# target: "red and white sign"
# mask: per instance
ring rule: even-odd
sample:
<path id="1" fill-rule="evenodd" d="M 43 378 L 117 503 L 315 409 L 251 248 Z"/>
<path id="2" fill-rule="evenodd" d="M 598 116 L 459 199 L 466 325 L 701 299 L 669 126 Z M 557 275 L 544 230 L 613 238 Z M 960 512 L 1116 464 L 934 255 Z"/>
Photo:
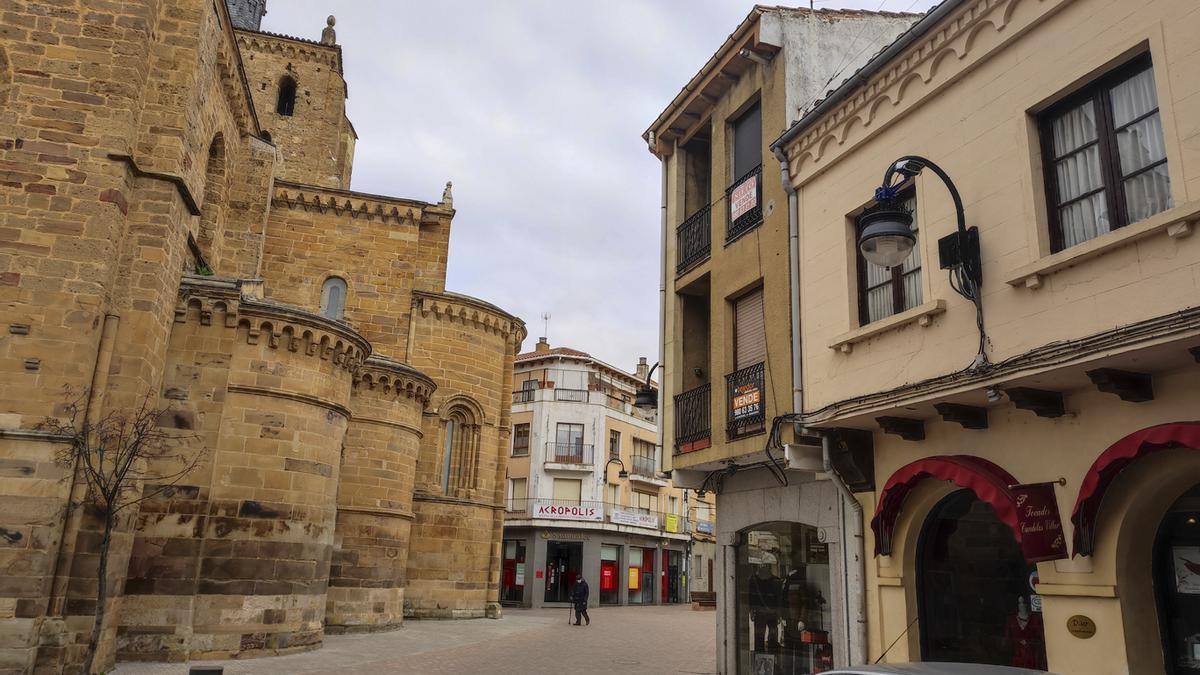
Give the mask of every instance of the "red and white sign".
<path id="1" fill-rule="evenodd" d="M 732 189 L 729 197 L 731 220 L 735 220 L 757 206 L 757 187 L 758 175 L 754 174 Z"/>
<path id="2" fill-rule="evenodd" d="M 589 521 L 603 522 L 603 510 L 595 506 L 575 505 L 561 505 L 549 503 L 540 503 L 535 506 L 533 516 L 535 518 Z"/>

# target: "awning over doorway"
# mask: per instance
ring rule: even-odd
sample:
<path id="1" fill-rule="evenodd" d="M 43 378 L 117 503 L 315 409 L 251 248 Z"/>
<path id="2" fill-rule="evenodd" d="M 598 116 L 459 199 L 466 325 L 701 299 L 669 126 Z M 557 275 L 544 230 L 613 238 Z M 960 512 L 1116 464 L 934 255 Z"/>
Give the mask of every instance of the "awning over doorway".
<path id="1" fill-rule="evenodd" d="M 1071 517 L 1074 526 L 1073 545 L 1073 554 L 1089 556 L 1094 552 L 1096 521 L 1105 493 L 1115 478 L 1128 466 L 1140 457 L 1158 450 L 1173 448 L 1191 448 L 1200 449 L 1200 422 L 1180 422 L 1154 426 L 1131 434 L 1114 443 L 1097 458 L 1084 477 Z"/>
<path id="2" fill-rule="evenodd" d="M 952 482 L 958 486 L 972 490 L 978 498 L 991 506 L 999 519 L 1011 528 L 1018 543 L 1020 538 L 1015 501 L 1008 487 L 1018 482 L 1009 473 L 997 465 L 983 458 L 967 455 L 933 456 L 911 462 L 893 473 L 883 488 L 876 512 L 870 523 L 875 535 L 875 555 L 891 555 L 895 525 L 906 497 L 915 486 L 927 478 Z"/>

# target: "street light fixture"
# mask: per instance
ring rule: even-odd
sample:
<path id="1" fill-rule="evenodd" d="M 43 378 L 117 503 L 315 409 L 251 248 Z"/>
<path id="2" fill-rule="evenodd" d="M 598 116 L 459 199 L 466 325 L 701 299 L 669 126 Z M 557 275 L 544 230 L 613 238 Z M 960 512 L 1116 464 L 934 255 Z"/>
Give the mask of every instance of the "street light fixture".
<path id="1" fill-rule="evenodd" d="M 859 231 L 858 246 L 864 258 L 872 264 L 888 268 L 903 264 L 916 244 L 917 236 L 912 230 L 913 215 L 901 207 L 897 197 L 901 186 L 927 168 L 941 179 L 950 193 L 955 207 L 957 231 L 938 241 L 940 268 L 949 270 L 951 288 L 975 305 L 979 339 L 978 352 L 971 369 L 987 366 L 989 362 L 986 353 L 987 338 L 984 329 L 981 298 L 982 270 L 978 229 L 966 226 L 964 207 L 957 188 L 943 169 L 928 159 L 918 156 L 904 156 L 892 163 L 885 172 L 881 186 L 875 190 L 876 206 L 864 212 L 858 219 Z"/>
<path id="2" fill-rule="evenodd" d="M 651 386 L 651 377 L 660 364 L 656 362 L 647 374 L 645 382 L 643 386 L 639 387 L 635 395 L 634 406 L 641 409 L 656 409 L 658 402 L 658 393 L 656 389 Z"/>
<path id="3" fill-rule="evenodd" d="M 626 479 L 629 477 L 629 473 L 627 472 L 621 459 L 617 457 L 611 457 L 606 464 L 606 468 L 613 463 L 617 463 L 620 468 L 618 475 L 618 479 Z"/>

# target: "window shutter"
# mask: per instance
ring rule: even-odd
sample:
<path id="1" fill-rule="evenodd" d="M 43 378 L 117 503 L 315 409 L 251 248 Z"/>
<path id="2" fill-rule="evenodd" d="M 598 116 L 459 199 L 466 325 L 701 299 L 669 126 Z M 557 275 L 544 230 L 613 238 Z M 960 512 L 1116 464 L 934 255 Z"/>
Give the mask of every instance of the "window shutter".
<path id="1" fill-rule="evenodd" d="M 765 361 L 766 347 L 762 289 L 758 289 L 735 301 L 734 314 L 734 333 L 735 369 L 739 370 Z"/>
<path id="2" fill-rule="evenodd" d="M 574 502 L 577 503 L 581 500 L 581 489 L 582 481 L 577 479 L 563 479 L 555 478 L 553 483 L 554 499 Z"/>

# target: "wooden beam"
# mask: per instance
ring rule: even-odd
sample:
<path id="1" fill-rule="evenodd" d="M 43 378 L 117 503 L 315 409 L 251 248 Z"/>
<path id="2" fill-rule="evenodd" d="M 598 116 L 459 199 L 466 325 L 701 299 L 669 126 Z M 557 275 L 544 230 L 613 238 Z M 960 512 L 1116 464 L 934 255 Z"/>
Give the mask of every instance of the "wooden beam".
<path id="1" fill-rule="evenodd" d="M 920 441 L 926 439 L 923 420 L 918 419 L 888 416 L 882 416 L 875 419 L 885 433 L 897 435 L 907 441 Z"/>
<path id="2" fill-rule="evenodd" d="M 1055 418 L 1060 417 L 1065 414 L 1063 395 L 1059 392 L 1025 387 L 1018 387 L 1004 390 L 1006 394 L 1016 407 L 1020 409 L 1033 411 L 1038 417 Z"/>
<path id="3" fill-rule="evenodd" d="M 984 429 L 988 428 L 987 412 L 986 408 L 950 403 L 937 403 L 934 407 L 945 421 L 956 423 L 967 429 Z"/>
<path id="4" fill-rule="evenodd" d="M 1101 392 L 1115 394 L 1124 401 L 1135 402 L 1147 402 L 1154 399 L 1152 383 L 1152 376 L 1148 374 L 1107 368 L 1102 368 L 1085 372 Z"/>

